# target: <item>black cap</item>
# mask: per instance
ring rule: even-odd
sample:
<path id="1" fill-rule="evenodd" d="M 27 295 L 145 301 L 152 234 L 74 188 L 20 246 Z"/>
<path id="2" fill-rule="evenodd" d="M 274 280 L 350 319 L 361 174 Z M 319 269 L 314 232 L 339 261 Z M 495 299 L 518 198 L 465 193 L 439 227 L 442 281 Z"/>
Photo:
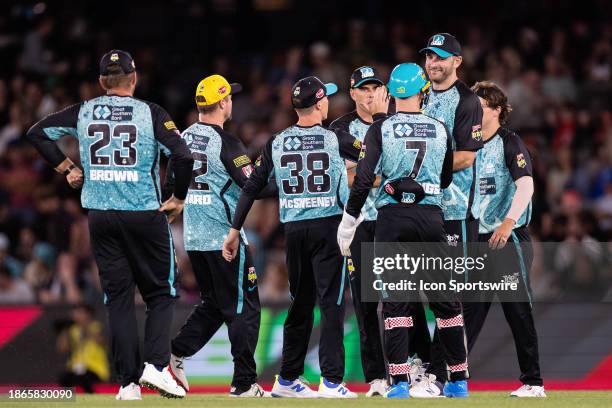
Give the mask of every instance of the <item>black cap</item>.
<path id="1" fill-rule="evenodd" d="M 374 67 L 368 66 L 363 66 L 353 71 L 350 81 L 350 88 L 357 88 L 365 84 L 370 83 L 377 83 L 384 86 L 384 82 L 380 79 L 377 71 Z"/>
<path id="2" fill-rule="evenodd" d="M 292 88 L 291 99 L 294 108 L 307 108 L 315 104 L 325 96 L 330 96 L 337 92 L 337 86 L 332 83 L 323 83 L 320 79 L 315 76 L 311 76 L 299 80 Z"/>
<path id="3" fill-rule="evenodd" d="M 445 59 L 452 55 L 457 56 L 461 56 L 461 46 L 457 39 L 452 35 L 448 33 L 440 33 L 434 35 L 430 37 L 427 43 L 427 46 L 419 51 L 420 52 L 430 51 L 435 53 L 442 58 Z"/>
<path id="4" fill-rule="evenodd" d="M 127 52 L 120 50 L 115 50 L 110 51 L 103 56 L 100 61 L 100 75 L 104 76 L 109 75 L 108 68 L 113 65 L 117 65 L 120 66 L 124 74 L 131 73 L 135 71 L 135 65 L 131 55 Z"/>

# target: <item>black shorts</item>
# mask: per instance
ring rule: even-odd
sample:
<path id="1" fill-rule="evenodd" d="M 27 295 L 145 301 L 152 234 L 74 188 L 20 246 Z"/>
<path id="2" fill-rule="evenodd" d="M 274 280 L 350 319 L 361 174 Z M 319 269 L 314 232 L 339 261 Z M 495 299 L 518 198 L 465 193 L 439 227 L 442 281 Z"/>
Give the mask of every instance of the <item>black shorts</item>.
<path id="1" fill-rule="evenodd" d="M 88 215 L 92 249 L 98 266 L 100 279 L 105 296 L 110 297 L 123 294 L 131 282 L 135 282 L 144 300 L 147 301 L 157 296 L 164 295 L 176 296 L 177 280 L 177 266 L 171 231 L 165 215 L 157 210 L 144 211 L 90 210 Z"/>
<path id="2" fill-rule="evenodd" d="M 400 204 L 390 204 L 379 209 L 376 225 L 375 240 L 379 242 L 445 242 L 445 234 L 443 216 L 440 207 L 432 205 L 424 205 L 414 204 L 410 205 Z"/>
<path id="3" fill-rule="evenodd" d="M 238 254 L 231 262 L 227 262 L 222 256 L 222 251 L 187 251 L 200 290 L 202 300 L 210 303 L 220 310 L 225 319 L 240 314 L 246 309 L 259 311 L 260 307 L 257 284 L 257 276 L 248 247 L 241 243 Z"/>

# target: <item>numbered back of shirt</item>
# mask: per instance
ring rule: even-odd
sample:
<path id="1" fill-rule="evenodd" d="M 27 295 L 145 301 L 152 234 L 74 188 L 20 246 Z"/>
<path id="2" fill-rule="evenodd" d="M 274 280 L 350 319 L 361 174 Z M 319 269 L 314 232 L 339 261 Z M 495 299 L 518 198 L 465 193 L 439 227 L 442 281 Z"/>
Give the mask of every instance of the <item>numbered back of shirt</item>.
<path id="1" fill-rule="evenodd" d="M 158 176 L 160 149 L 168 150 L 158 143 L 154 136 L 152 116 L 149 104 L 131 97 L 103 96 L 83 103 L 80 109 L 77 126 L 81 161 L 84 169 L 85 180 L 82 193 L 82 203 L 85 208 L 102 209 L 139 210 L 150 210 L 159 208 L 161 196 Z"/>
<path id="2" fill-rule="evenodd" d="M 447 149 L 448 135 L 444 125 L 440 122 L 427 116 L 420 114 L 397 113 L 384 121 L 381 127 L 382 139 L 382 154 L 380 160 L 380 165 L 383 178 L 376 204 L 377 208 L 395 202 L 392 197 L 384 193 L 382 187 L 387 180 L 393 180 L 405 177 L 410 177 L 420 184 L 425 192 L 425 197 L 419 204 L 441 205 L 442 199 L 442 191 L 440 187 L 444 159 Z M 410 198 L 406 197 L 406 203 Z"/>
<path id="3" fill-rule="evenodd" d="M 326 217 L 341 214 L 345 203 L 348 197 L 348 188 L 345 164 L 339 153 L 338 138 L 335 133 L 320 126 L 304 128 L 296 126 L 292 126 L 276 136 L 272 144 L 272 157 L 274 164 L 274 170 L 279 190 L 280 217 L 282 222 L 287 222 Z"/>
<path id="4" fill-rule="evenodd" d="M 224 238 L 231 225 L 233 214 L 241 189 L 232 179 L 221 159 L 222 143 L 222 136 L 211 126 L 196 123 L 185 130 L 182 135 L 194 158 L 193 172 L 184 210 L 184 244 L 186 250 L 211 251 L 221 250 Z M 242 239 L 246 242 L 244 234 Z"/>

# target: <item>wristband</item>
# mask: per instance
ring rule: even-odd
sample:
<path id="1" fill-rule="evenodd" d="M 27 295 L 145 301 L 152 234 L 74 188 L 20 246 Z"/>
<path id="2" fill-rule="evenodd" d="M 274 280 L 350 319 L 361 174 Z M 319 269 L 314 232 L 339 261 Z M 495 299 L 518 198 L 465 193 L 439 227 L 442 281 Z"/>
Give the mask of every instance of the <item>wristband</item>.
<path id="1" fill-rule="evenodd" d="M 72 170 L 76 168 L 76 165 L 73 163 L 71 163 L 63 172 L 63 174 L 67 176 Z"/>

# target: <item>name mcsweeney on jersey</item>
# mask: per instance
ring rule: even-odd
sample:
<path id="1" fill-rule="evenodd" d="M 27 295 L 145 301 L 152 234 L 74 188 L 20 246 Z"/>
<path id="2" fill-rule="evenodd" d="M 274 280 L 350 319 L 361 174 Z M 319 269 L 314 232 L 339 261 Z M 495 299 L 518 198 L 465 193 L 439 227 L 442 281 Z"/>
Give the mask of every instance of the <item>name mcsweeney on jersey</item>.
<path id="1" fill-rule="evenodd" d="M 283 198 L 279 200 L 281 208 L 295 209 L 308 208 L 317 208 L 332 207 L 336 205 L 336 197 L 330 196 L 328 197 L 310 197 L 289 199 L 287 198 Z"/>

